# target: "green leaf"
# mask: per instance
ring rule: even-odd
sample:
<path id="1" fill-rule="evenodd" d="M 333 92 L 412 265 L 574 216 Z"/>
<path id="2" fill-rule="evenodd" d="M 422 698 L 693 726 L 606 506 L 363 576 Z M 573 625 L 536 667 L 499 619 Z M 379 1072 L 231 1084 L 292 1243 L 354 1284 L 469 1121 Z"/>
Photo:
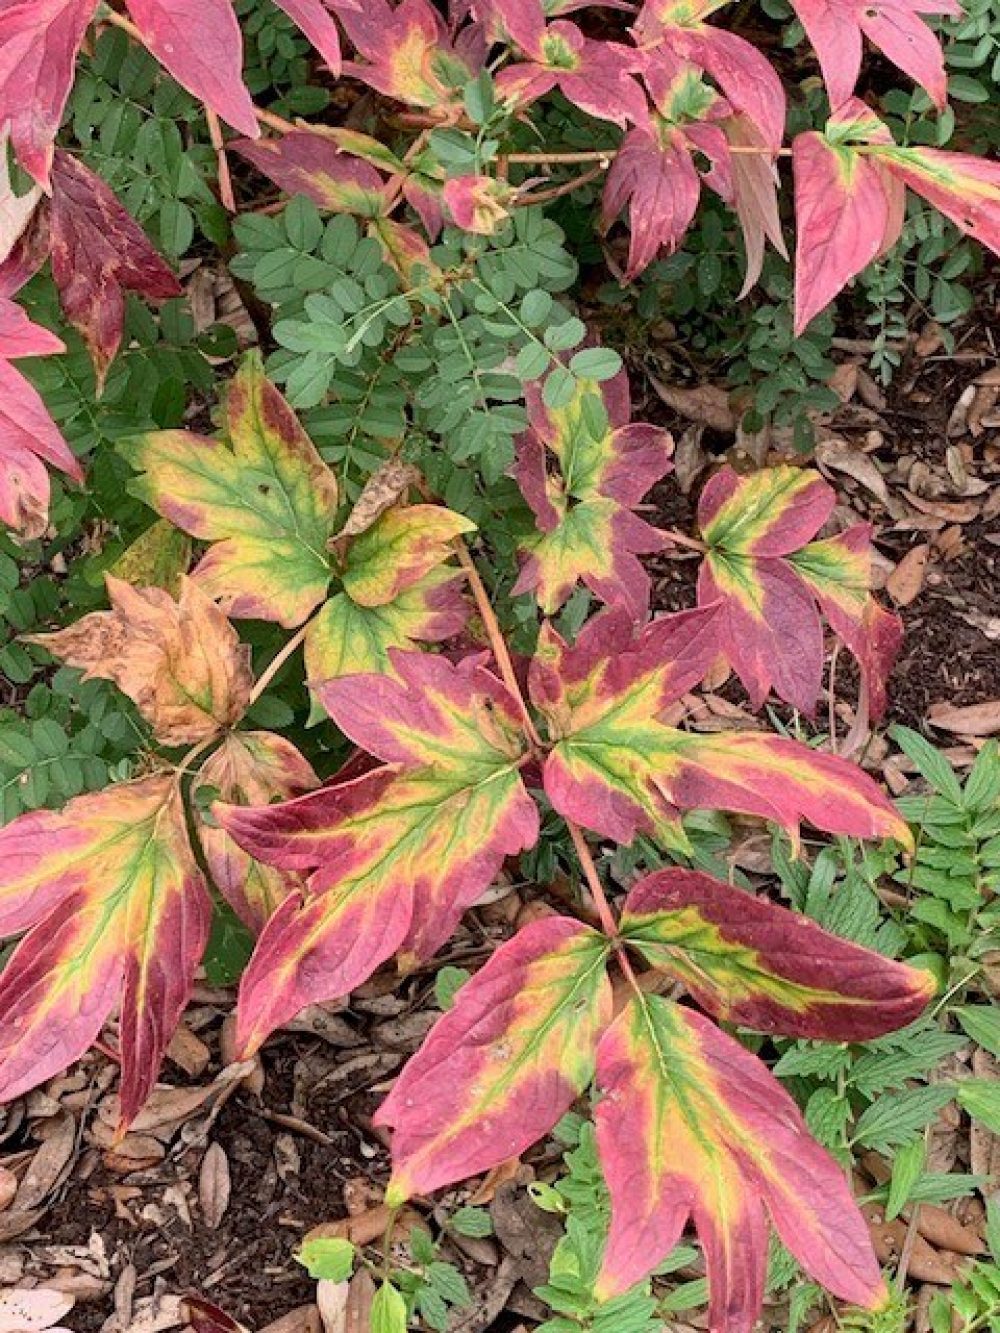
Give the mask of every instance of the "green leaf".
<path id="1" fill-rule="evenodd" d="M 351 1275 L 353 1269 L 355 1256 L 355 1247 L 349 1240 L 335 1237 L 315 1237 L 304 1242 L 296 1257 L 297 1261 L 305 1267 L 313 1279 L 337 1282 L 346 1281 Z"/>
<path id="2" fill-rule="evenodd" d="M 1000 1083 L 985 1079 L 963 1079 L 955 1087 L 955 1094 L 958 1102 L 974 1120 L 978 1121 L 995 1134 L 1000 1134 Z"/>
<path id="3" fill-rule="evenodd" d="M 370 1333 L 406 1333 L 407 1325 L 406 1304 L 400 1292 L 388 1282 L 384 1282 L 373 1298 L 370 1317 Z"/>
<path id="4" fill-rule="evenodd" d="M 886 1220 L 891 1220 L 897 1217 L 911 1197 L 913 1190 L 923 1171 L 926 1160 L 926 1147 L 923 1139 L 918 1138 L 897 1151 L 893 1164 L 886 1209 Z"/>
<path id="5" fill-rule="evenodd" d="M 961 806 L 963 801 L 962 790 L 954 771 L 943 755 L 928 741 L 918 733 L 906 727 L 895 726 L 890 729 L 890 735 L 916 766 L 919 772 L 938 793 L 957 806 Z"/>
<path id="6" fill-rule="evenodd" d="M 961 1006 L 954 1010 L 963 1028 L 970 1038 L 994 1056 L 1000 1058 L 1000 1011 L 991 1006 Z"/>
<path id="7" fill-rule="evenodd" d="M 621 356 L 611 348 L 603 347 L 588 347 L 574 354 L 569 363 L 570 370 L 579 377 L 601 381 L 613 378 L 622 368 Z"/>

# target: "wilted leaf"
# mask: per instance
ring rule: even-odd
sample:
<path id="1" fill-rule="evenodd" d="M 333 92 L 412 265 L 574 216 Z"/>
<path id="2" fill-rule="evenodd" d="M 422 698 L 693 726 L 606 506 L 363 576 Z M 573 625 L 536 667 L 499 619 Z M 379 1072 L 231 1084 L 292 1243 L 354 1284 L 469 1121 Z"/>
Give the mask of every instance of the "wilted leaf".
<path id="1" fill-rule="evenodd" d="M 27 641 L 40 644 L 68 665 L 83 669 L 86 678 L 110 679 L 135 702 L 161 742 L 167 745 L 195 744 L 233 725 L 245 711 L 252 687 L 249 653 L 223 612 L 190 579 L 182 578 L 179 601 L 159 588 L 137 589 L 109 575 L 106 581 L 113 610 L 88 614 L 67 629 L 27 637 Z"/>
<path id="2" fill-rule="evenodd" d="M 212 905 L 191 852 L 179 793 L 172 777 L 154 777 L 74 799 L 60 813 L 34 812 L 23 815 L 0 832 L 0 937 L 25 933 L 0 977 L 0 1098 L 7 1100 L 41 1083 L 79 1058 L 93 1041 L 116 1004 L 120 1002 L 121 1114 L 125 1125 L 133 1119 L 156 1080 L 165 1047 L 185 1005 L 208 935 Z"/>
<path id="3" fill-rule="evenodd" d="M 459 991 L 454 1007 L 441 1018 L 405 1069 L 375 1117 L 376 1123 L 392 1127 L 394 1172 L 385 1197 L 390 1206 L 477 1173 L 519 1154 L 550 1130 L 591 1080 L 595 1040 L 611 1016 L 611 986 L 604 970 L 610 944 L 591 928 L 565 917 L 549 917 L 531 923 L 498 949 L 486 965 Z"/>

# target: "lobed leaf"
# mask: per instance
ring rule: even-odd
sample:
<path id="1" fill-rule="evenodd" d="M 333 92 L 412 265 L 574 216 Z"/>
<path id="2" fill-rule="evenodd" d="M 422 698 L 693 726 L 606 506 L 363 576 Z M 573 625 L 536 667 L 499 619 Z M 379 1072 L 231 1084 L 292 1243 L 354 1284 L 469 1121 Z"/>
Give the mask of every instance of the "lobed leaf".
<path id="1" fill-rule="evenodd" d="M 394 1170 L 386 1195 L 388 1206 L 396 1206 L 415 1193 L 425 1193 L 488 1169 L 524 1151 L 553 1127 L 591 1080 L 596 1039 L 611 1018 L 611 990 L 605 967 L 610 945 L 604 937 L 581 923 L 562 916 L 535 920 L 497 950 L 484 967 L 461 988 L 452 1008 L 438 1021 L 415 1056 L 409 1061 L 376 1115 L 375 1124 L 391 1126 Z"/>
<path id="2" fill-rule="evenodd" d="M 273 620 L 289 628 L 300 624 L 325 598 L 332 571 L 326 546 L 336 527 L 338 484 L 280 393 L 265 377 L 260 357 L 249 356 L 230 383 L 224 412 L 228 444 L 180 431 L 159 431 L 140 437 L 129 446 L 129 458 L 142 474 L 132 486 L 142 500 L 190 535 L 213 543 L 192 577 L 209 595 L 221 599 L 230 615 Z"/>
<path id="3" fill-rule="evenodd" d="M 595 1114 L 599 1155 L 611 1197 L 611 1225 L 596 1293 L 603 1300 L 620 1294 L 655 1268 L 677 1244 L 689 1216 L 693 1218 L 705 1255 L 710 1294 L 709 1325 L 719 1333 L 751 1333 L 762 1305 L 768 1250 L 765 1209 L 783 1242 L 807 1272 L 840 1297 L 870 1309 L 883 1304 L 886 1294 L 864 1219 L 854 1203 L 841 1167 L 811 1138 L 796 1104 L 762 1063 L 703 1016 L 655 995 L 633 999 L 599 1042 L 596 1076 L 601 1095 Z"/>
<path id="4" fill-rule="evenodd" d="M 522 547 L 523 566 L 513 594 L 533 591 L 545 614 L 556 612 L 580 581 L 605 602 L 623 604 L 636 620 L 645 615 L 649 599 L 649 579 L 636 555 L 662 548 L 662 536 L 632 511 L 652 485 L 670 470 L 671 436 L 658 427 L 631 423 L 627 375 L 623 371 L 605 384 L 579 380 L 573 397 L 564 407 L 547 408 L 536 385 L 525 385 L 530 425 L 516 442 L 515 478 L 534 514 L 538 530 Z M 559 475 L 553 475 L 548 467 L 550 453 L 559 464 Z"/>
<path id="5" fill-rule="evenodd" d="M 934 995 L 935 982 L 929 973 L 901 964 L 826 932 L 809 919 L 762 898 L 754 897 L 695 870 L 670 869 L 649 874 L 631 888 L 622 913 L 621 934 L 651 966 L 668 972 L 683 982 L 694 998 L 717 1019 L 760 1031 L 809 1038 L 855 1042 L 873 1038 L 911 1023 Z"/>
<path id="6" fill-rule="evenodd" d="M 663 720 L 664 710 L 703 677 L 719 652 L 721 607 L 715 604 L 658 619 L 636 636 L 620 612 L 607 612 L 588 623 L 571 649 L 546 625 L 529 678 L 533 700 L 548 720 L 554 743 L 543 768 L 544 789 L 558 813 L 623 844 L 642 831 L 668 841 L 680 839 L 679 812 L 684 809 L 716 808 L 756 815 L 781 825 L 796 839 L 800 820 L 806 819 L 823 830 L 869 838 L 893 837 L 908 847 L 912 839 L 904 822 L 875 783 L 854 765 L 791 740 L 754 733 L 700 734 L 682 731 Z"/>
<path id="7" fill-rule="evenodd" d="M 255 1050 L 270 1031 L 310 1003 L 347 994 L 401 947 L 413 958 L 426 959 L 450 935 L 461 914 L 490 883 L 505 857 L 532 846 L 538 837 L 538 813 L 519 776 L 526 749 L 517 708 L 498 680 L 473 661 L 454 666 L 448 660 L 419 653 L 392 653 L 397 678 L 363 675 L 328 682 L 317 691 L 336 725 L 386 765 L 352 780 L 335 782 L 293 801 L 259 808 L 217 807 L 219 822 L 253 857 L 283 869 L 312 872 L 305 896 L 286 899 L 264 929 L 240 988 L 239 1039 L 244 1050 Z"/>
<path id="8" fill-rule="evenodd" d="M 249 648 L 244 646 L 223 612 L 190 579 L 182 577 L 179 600 L 159 588 L 137 589 L 109 574 L 106 579 L 112 610 L 91 613 L 58 632 L 27 636 L 27 641 L 40 644 L 66 664 L 84 670 L 84 679 L 109 679 L 133 699 L 161 742 L 173 746 L 198 743 L 210 739 L 239 720 L 248 705 L 252 684 Z"/>
<path id="9" fill-rule="evenodd" d="M 212 905 L 190 847 L 178 787 L 171 776 L 161 776 L 112 787 L 71 801 L 61 813 L 31 812 L 0 830 L 0 932 L 7 936 L 26 931 L 0 977 L 0 1098 L 10 1099 L 45 1081 L 80 1057 L 96 1038 L 120 996 L 121 1112 L 124 1125 L 134 1117 L 154 1085 L 166 1046 L 187 1002 L 209 932 Z"/>
<path id="10" fill-rule="evenodd" d="M 817 604 L 861 665 L 864 695 L 873 716 L 880 717 L 885 707 L 885 684 L 902 640 L 901 621 L 878 605 L 870 595 L 871 569 L 870 527 L 863 525 L 825 541 L 809 542 L 831 514 L 836 494 L 816 473 L 789 467 L 767 468 L 744 478 L 726 466 L 707 483 L 699 504 L 699 523 L 709 551 L 699 573 L 698 596 L 702 604 L 720 603 L 720 633 L 724 653 L 746 687 L 754 706 L 760 708 L 771 689 L 805 714 L 813 715 L 821 686 L 824 655 L 822 626 Z"/>

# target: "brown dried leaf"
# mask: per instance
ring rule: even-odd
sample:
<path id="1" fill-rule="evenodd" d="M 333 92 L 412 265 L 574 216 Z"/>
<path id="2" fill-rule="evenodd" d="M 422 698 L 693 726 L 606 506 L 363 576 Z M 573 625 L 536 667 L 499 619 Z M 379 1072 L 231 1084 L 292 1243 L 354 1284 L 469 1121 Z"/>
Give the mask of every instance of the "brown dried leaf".
<path id="1" fill-rule="evenodd" d="M 398 502 L 410 488 L 420 482 L 420 473 L 414 465 L 394 457 L 381 464 L 366 482 L 344 526 L 332 541 L 357 535 L 371 527 L 380 516 Z"/>
<path id="2" fill-rule="evenodd" d="M 5 1166 L 0 1166 L 0 1212 L 6 1210 L 13 1203 L 19 1187 L 18 1177 Z"/>
<path id="3" fill-rule="evenodd" d="M 877 498 L 891 513 L 893 506 L 883 476 L 876 465 L 868 455 L 837 437 L 818 442 L 816 449 L 816 460 L 822 471 L 833 471 L 851 477 Z"/>
<path id="4" fill-rule="evenodd" d="M 929 500 L 917 495 L 908 489 L 904 494 L 907 501 L 920 512 L 946 523 L 965 523 L 972 522 L 980 516 L 981 504 L 971 500 L 960 502 L 948 502 L 941 500 Z"/>
<path id="5" fill-rule="evenodd" d="M 667 385 L 650 374 L 648 379 L 655 392 L 667 406 L 692 421 L 699 422 L 720 433 L 733 434 L 737 425 L 737 417 L 730 404 L 728 391 L 711 384 L 703 384 L 691 390 Z"/>
<path id="6" fill-rule="evenodd" d="M 138 589 L 108 575 L 106 582 L 113 610 L 89 614 L 68 628 L 48 634 L 25 636 L 28 642 L 41 644 L 67 664 L 84 669 L 84 678 L 109 678 L 135 702 L 161 742 L 167 745 L 193 744 L 210 738 L 242 717 L 252 689 L 249 652 L 223 612 L 190 579 L 182 578 L 179 602 L 158 588 Z"/>
<path id="7" fill-rule="evenodd" d="M 325 1333 L 347 1333 L 347 1314 L 350 1290 L 349 1281 L 335 1282 L 328 1280 L 320 1280 L 317 1284 L 316 1299 L 319 1313 Z"/>
<path id="8" fill-rule="evenodd" d="M 930 544 L 922 543 L 910 549 L 888 577 L 885 584 L 885 590 L 897 605 L 904 606 L 909 605 L 918 596 L 922 589 L 930 556 Z"/>
<path id="9" fill-rule="evenodd" d="M 228 1208 L 231 1190 L 230 1168 L 226 1153 L 218 1143 L 212 1142 L 203 1156 L 199 1174 L 199 1198 L 205 1225 L 213 1230 L 218 1228 Z"/>
<path id="10" fill-rule="evenodd" d="M 53 1128 L 34 1155 L 22 1180 L 15 1201 L 15 1206 L 21 1210 L 30 1210 L 43 1203 L 59 1181 L 72 1156 L 76 1140 L 76 1127 L 73 1118 L 67 1113 L 62 1113 L 53 1123 Z"/>
<path id="11" fill-rule="evenodd" d="M 74 1305 L 73 1296 L 43 1286 L 29 1289 L 16 1289 L 0 1292 L 0 1333 L 33 1333 L 52 1328 Z"/>
<path id="12" fill-rule="evenodd" d="M 350 1280 L 349 1286 L 344 1333 L 369 1333 L 371 1325 L 371 1308 L 375 1293 L 375 1284 L 366 1269 L 359 1269 Z"/>
<path id="13" fill-rule="evenodd" d="M 927 719 L 934 727 L 960 735 L 983 737 L 1000 734 L 1000 699 L 964 706 L 956 706 L 946 702 L 933 703 L 927 711 Z"/>

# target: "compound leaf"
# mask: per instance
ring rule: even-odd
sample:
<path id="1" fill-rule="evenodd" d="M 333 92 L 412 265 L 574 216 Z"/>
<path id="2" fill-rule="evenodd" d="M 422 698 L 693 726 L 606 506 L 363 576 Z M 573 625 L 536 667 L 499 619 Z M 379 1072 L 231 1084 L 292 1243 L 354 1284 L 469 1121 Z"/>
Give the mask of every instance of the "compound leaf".
<path id="1" fill-rule="evenodd" d="M 533 592 L 546 615 L 558 610 L 580 581 L 605 603 L 622 603 L 637 620 L 649 606 L 649 579 L 636 555 L 662 548 L 662 536 L 632 511 L 653 484 L 670 470 L 671 436 L 652 425 L 631 424 L 627 378 L 624 371 L 603 384 L 581 380 L 565 407 L 547 408 L 537 385 L 525 385 L 530 427 L 517 441 L 516 479 L 534 514 L 538 532 L 523 543 L 523 567 L 513 593 Z M 559 475 L 550 474 L 549 454 L 559 463 Z"/>
<path id="2" fill-rule="evenodd" d="M 7 1100 L 45 1081 L 80 1057 L 96 1038 L 120 996 L 121 1112 L 125 1125 L 134 1117 L 155 1083 L 164 1050 L 188 999 L 209 932 L 212 905 L 190 847 L 177 783 L 169 775 L 112 787 L 71 801 L 61 813 L 31 812 L 0 831 L 0 930 L 6 936 L 26 931 L 0 977 L 0 1097 Z"/>
<path id="3" fill-rule="evenodd" d="M 221 599 L 230 615 L 273 620 L 289 628 L 300 624 L 325 597 L 332 572 L 326 545 L 336 528 L 337 483 L 279 391 L 265 377 L 259 357 L 249 356 L 229 385 L 225 407 L 226 443 L 179 431 L 158 431 L 138 438 L 128 448 L 130 460 L 143 474 L 132 483 L 135 493 L 159 513 L 196 538 L 214 543 L 194 572 L 195 581 L 212 596 Z"/>
<path id="4" fill-rule="evenodd" d="M 526 752 L 518 711 L 499 681 L 473 660 L 457 665 L 423 653 L 392 653 L 396 677 L 361 675 L 328 682 L 317 690 L 330 716 L 346 734 L 385 764 L 354 779 L 337 781 L 291 802 L 257 808 L 215 806 L 220 824 L 255 858 L 288 870 L 312 871 L 305 896 L 287 898 L 264 929 L 241 986 L 239 1029 L 242 1048 L 253 1051 L 274 1028 L 308 1004 L 348 993 L 401 947 L 413 958 L 425 959 L 450 935 L 461 914 L 490 883 L 506 856 L 532 846 L 538 837 L 538 813 L 519 776 Z"/>
<path id="5" fill-rule="evenodd" d="M 765 1208 L 785 1245 L 811 1275 L 841 1298 L 871 1309 L 881 1304 L 886 1294 L 864 1219 L 855 1205 L 841 1167 L 811 1138 L 797 1106 L 763 1064 L 703 1016 L 662 998 L 653 995 L 632 1001 L 602 1038 L 598 1049 L 597 1081 L 601 1096 L 595 1112 L 599 1155 L 611 1196 L 611 1227 L 596 1291 L 602 1300 L 619 1295 L 661 1263 L 680 1238 L 688 1218 L 692 1216 L 705 1253 L 710 1294 L 709 1325 L 720 1333 L 751 1333 L 762 1304 L 768 1250 Z"/>
<path id="6" fill-rule="evenodd" d="M 403 1071 L 374 1121 L 392 1127 L 394 1172 L 385 1198 L 390 1206 L 485 1170 L 520 1153 L 550 1130 L 592 1079 L 595 1041 L 611 1018 L 611 990 L 605 967 L 609 945 L 603 936 L 579 922 L 562 916 L 535 920 L 497 950 L 486 965 L 461 988 L 452 1008 L 441 1018 Z"/>
<path id="7" fill-rule="evenodd" d="M 896 962 L 826 932 L 809 919 L 762 898 L 757 898 L 698 871 L 670 869 L 649 874 L 632 887 L 625 904 L 621 924 L 622 935 L 651 966 L 667 971 L 682 981 L 695 999 L 717 1019 L 761 1031 L 807 1038 L 854 1042 L 874 1038 L 913 1022 L 936 989 L 931 974 Z"/>

